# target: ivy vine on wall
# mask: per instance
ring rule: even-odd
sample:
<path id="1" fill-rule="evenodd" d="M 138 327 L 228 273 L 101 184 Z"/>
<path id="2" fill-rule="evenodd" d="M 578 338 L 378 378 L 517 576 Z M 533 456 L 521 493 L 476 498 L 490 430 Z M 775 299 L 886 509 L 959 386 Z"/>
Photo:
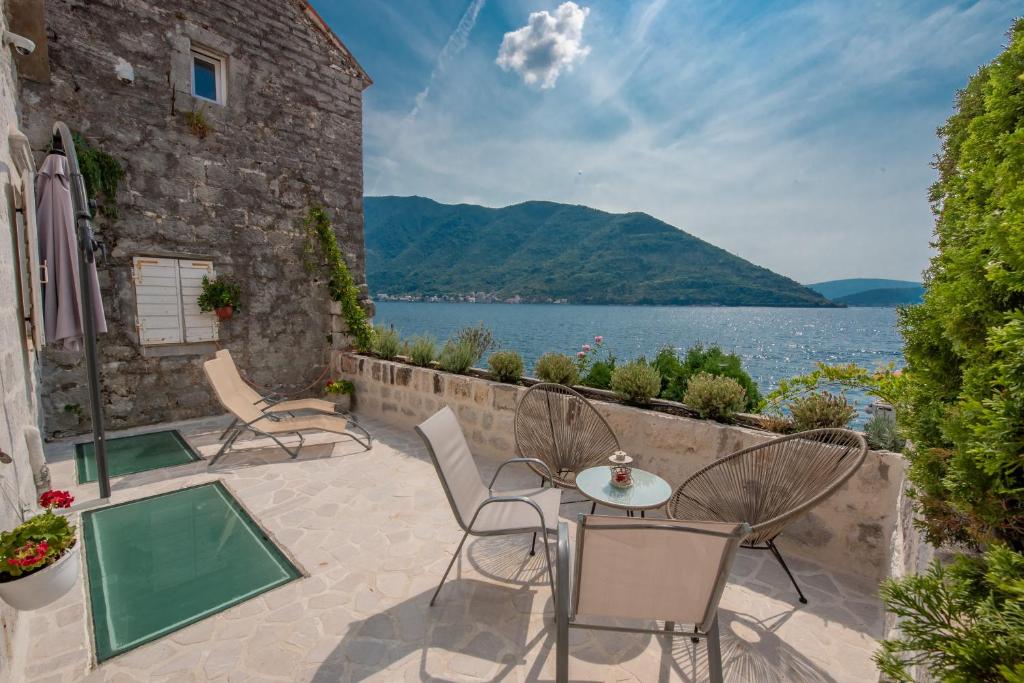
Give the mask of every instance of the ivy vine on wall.
<path id="1" fill-rule="evenodd" d="M 341 304 L 342 313 L 357 350 L 364 352 L 369 350 L 371 343 L 371 327 L 365 311 L 359 303 L 359 293 L 339 247 L 330 217 L 325 208 L 319 205 L 312 205 L 303 219 L 303 224 L 306 234 L 306 242 L 304 248 L 304 264 L 308 272 L 314 272 L 319 266 L 315 258 L 317 250 L 322 256 L 330 273 L 328 285 L 331 298 Z"/>
<path id="2" fill-rule="evenodd" d="M 125 174 L 123 167 L 116 159 L 107 153 L 89 144 L 77 131 L 73 137 L 80 170 L 84 180 L 88 196 L 96 200 L 99 212 L 111 219 L 118 217 L 117 192 L 121 181 Z"/>

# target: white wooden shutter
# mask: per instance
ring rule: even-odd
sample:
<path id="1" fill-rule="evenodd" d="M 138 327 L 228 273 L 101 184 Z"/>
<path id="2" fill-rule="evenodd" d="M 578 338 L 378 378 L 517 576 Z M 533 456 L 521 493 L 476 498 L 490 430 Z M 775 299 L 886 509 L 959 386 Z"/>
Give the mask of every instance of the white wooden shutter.
<path id="1" fill-rule="evenodd" d="M 140 343 L 144 345 L 171 344 L 184 342 L 180 286 L 177 260 L 164 258 L 134 257 L 134 276 L 138 319 L 137 324 Z"/>
<path id="2" fill-rule="evenodd" d="M 185 341 L 189 343 L 217 340 L 218 336 L 218 324 L 216 315 L 212 312 L 204 313 L 198 308 L 197 300 L 202 290 L 202 280 L 204 276 L 212 280 L 215 276 L 212 261 L 178 260 L 180 278 L 181 298 L 184 322 L 184 333 Z"/>

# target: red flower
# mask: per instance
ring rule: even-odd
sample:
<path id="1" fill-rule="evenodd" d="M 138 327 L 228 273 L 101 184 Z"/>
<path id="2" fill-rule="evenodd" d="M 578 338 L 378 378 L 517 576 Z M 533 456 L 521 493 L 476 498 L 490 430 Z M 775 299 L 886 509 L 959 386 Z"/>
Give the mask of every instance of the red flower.
<path id="1" fill-rule="evenodd" d="M 57 490 L 50 490 L 41 494 L 39 501 L 40 506 L 48 509 L 59 508 L 70 508 L 74 501 L 74 497 L 67 491 Z"/>

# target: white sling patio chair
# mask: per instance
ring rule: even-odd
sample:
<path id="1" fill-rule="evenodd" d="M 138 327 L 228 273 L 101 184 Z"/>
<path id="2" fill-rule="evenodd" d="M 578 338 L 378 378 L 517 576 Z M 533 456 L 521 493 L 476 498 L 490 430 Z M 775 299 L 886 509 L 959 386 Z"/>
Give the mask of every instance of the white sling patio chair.
<path id="1" fill-rule="evenodd" d="M 537 534 L 542 534 L 549 581 L 553 590 L 555 585 L 547 536 L 556 533 L 561 493 L 559 489 L 552 487 L 550 471 L 547 477 L 549 488 L 536 488 L 493 493 L 494 483 L 506 465 L 514 463 L 525 463 L 548 469 L 540 460 L 529 458 L 514 458 L 507 460 L 500 465 L 489 485 L 485 487 L 463 433 L 451 408 L 446 406 L 418 426 L 416 430 L 425 443 L 455 518 L 464 533 L 442 578 L 430 601 L 433 605 L 468 536 L 485 536 L 508 535 L 534 532 L 530 555 L 534 554 Z"/>
<path id="2" fill-rule="evenodd" d="M 339 414 L 334 403 L 326 400 L 314 398 L 308 398 L 288 400 L 279 399 L 273 394 L 261 395 L 246 382 L 239 371 L 228 348 L 216 351 L 215 357 L 223 361 L 227 369 L 233 376 L 231 380 L 237 391 L 250 401 L 255 406 L 265 413 L 276 413 L 292 415 L 297 412 L 309 411 L 317 413 L 335 415 Z M 367 430 L 360 425 L 350 413 L 343 413 L 353 428 L 357 429 L 364 434 L 368 442 L 372 443 L 372 438 Z M 238 422 L 237 416 L 221 434 L 220 440 L 224 439 L 233 429 Z"/>
<path id="3" fill-rule="evenodd" d="M 228 451 L 243 432 L 250 431 L 258 435 L 269 437 L 293 458 L 297 458 L 304 441 L 303 431 L 324 431 L 348 436 L 369 450 L 371 446 L 370 442 L 349 431 L 349 420 L 341 415 L 327 415 L 323 414 L 294 417 L 286 417 L 265 412 L 253 404 L 243 388 L 244 384 L 223 358 L 215 358 L 204 362 L 204 371 L 221 404 L 236 420 L 227 439 L 221 448 L 209 462 L 210 467 Z M 290 434 L 298 435 L 299 443 L 293 450 L 285 445 L 278 437 Z"/>
<path id="4" fill-rule="evenodd" d="M 722 683 L 722 666 L 718 627 L 718 607 L 738 546 L 751 529 L 747 524 L 641 519 L 580 514 L 577 528 L 574 572 L 569 580 L 570 556 L 568 526 L 563 522 L 559 524 L 557 543 L 556 634 L 556 682 L 568 682 L 568 630 L 574 628 L 687 637 L 707 640 L 709 677 L 712 683 Z M 664 620 L 664 629 L 658 629 L 587 623 L 580 618 L 615 619 L 640 622 Z M 676 622 L 694 625 L 692 630 L 676 629 Z"/>

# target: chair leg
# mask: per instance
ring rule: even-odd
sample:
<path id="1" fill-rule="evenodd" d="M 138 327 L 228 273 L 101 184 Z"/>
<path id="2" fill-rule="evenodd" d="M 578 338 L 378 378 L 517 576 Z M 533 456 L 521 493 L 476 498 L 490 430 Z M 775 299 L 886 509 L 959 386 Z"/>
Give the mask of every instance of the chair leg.
<path id="1" fill-rule="evenodd" d="M 799 603 L 806 604 L 808 602 L 796 580 L 784 560 L 780 552 L 772 540 L 768 540 L 766 544 L 784 570 L 791 581 L 799 596 Z"/>
<path id="2" fill-rule="evenodd" d="M 535 556 L 535 546 L 537 538 L 537 532 L 534 532 L 533 535 L 531 546 L 530 554 L 531 556 Z"/>
<path id="3" fill-rule="evenodd" d="M 595 514 L 596 510 L 596 501 L 592 503 L 592 507 L 590 515 L 591 514 Z"/>
<path id="4" fill-rule="evenodd" d="M 218 441 L 222 441 L 227 435 L 235 426 L 238 422 L 238 418 L 234 418 L 228 426 L 222 433 L 218 439 Z"/>
<path id="5" fill-rule="evenodd" d="M 709 676 L 711 683 L 723 683 L 723 678 L 721 651 L 719 637 L 718 617 L 716 613 L 707 634 L 707 648 Z"/>
<path id="6" fill-rule="evenodd" d="M 208 467 L 213 466 L 222 456 L 226 454 L 241 433 L 241 429 L 236 429 L 225 442 L 217 453 L 212 457 L 208 463 Z"/>
<path id="7" fill-rule="evenodd" d="M 549 581 L 553 595 L 553 599 L 557 599 L 556 592 L 556 587 L 550 551 L 550 545 L 548 542 L 547 533 L 545 530 L 544 534 L 543 543 L 546 559 L 547 569 L 549 576 Z"/>
<path id="8" fill-rule="evenodd" d="M 466 531 L 461 539 L 441 580 L 430 601 L 430 606 L 433 606 L 440 591 L 457 558 L 459 557 L 463 546 L 470 532 Z"/>

